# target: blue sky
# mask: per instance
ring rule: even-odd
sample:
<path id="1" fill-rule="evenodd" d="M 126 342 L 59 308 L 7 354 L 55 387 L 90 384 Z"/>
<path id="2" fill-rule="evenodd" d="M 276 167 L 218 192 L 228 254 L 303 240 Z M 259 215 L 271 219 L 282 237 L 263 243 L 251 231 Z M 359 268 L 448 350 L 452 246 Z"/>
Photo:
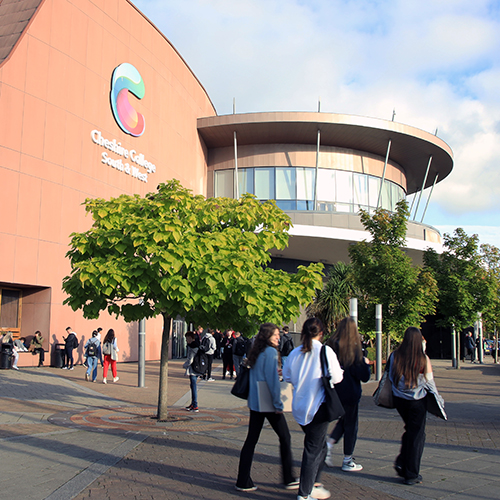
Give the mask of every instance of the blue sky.
<path id="1" fill-rule="evenodd" d="M 482 243 L 490 243 L 500 247 L 500 27 L 500 0 L 168 0 L 131 0 L 158 27 L 177 49 L 205 87 L 220 115 L 232 113 L 233 97 L 236 101 L 236 112 L 283 111 L 316 111 L 320 97 L 322 111 L 368 116 L 390 120 L 395 109 L 395 120 L 434 133 L 438 128 L 438 136 L 448 143 L 454 152 L 455 164 L 452 174 L 435 188 L 424 221 L 447 233 L 460 226 L 470 234 L 477 233 Z M 428 193 L 421 200 L 421 214 Z"/>

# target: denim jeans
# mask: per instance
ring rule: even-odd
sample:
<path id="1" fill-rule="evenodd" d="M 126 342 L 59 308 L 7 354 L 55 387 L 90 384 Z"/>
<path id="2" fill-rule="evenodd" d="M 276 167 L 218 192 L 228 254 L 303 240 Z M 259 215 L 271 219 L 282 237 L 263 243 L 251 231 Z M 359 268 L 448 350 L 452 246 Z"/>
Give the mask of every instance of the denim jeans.
<path id="1" fill-rule="evenodd" d="M 88 367 L 86 372 L 90 379 L 91 374 L 92 372 L 92 378 L 91 376 L 92 381 L 95 381 L 97 377 L 97 372 L 98 360 L 97 356 L 89 356 L 88 358 L 87 356 L 87 361 Z"/>
<path id="2" fill-rule="evenodd" d="M 192 399 L 191 404 L 196 407 L 198 406 L 197 399 L 197 380 L 198 376 L 196 375 L 189 375 L 190 379 L 191 397 Z"/>
<path id="3" fill-rule="evenodd" d="M 293 473 L 292 466 L 293 461 L 291 447 L 291 438 L 286 419 L 283 413 L 278 414 L 274 413 L 258 412 L 250 410 L 250 415 L 248 433 L 243 447 L 240 454 L 240 459 L 236 486 L 243 488 L 249 488 L 254 486 L 250 473 L 255 449 L 265 420 L 267 419 L 278 436 L 280 444 L 280 452 L 282 467 L 282 476 L 283 484 L 287 484 L 295 480 Z"/>
<path id="4" fill-rule="evenodd" d="M 300 479 L 300 484 L 298 494 L 300 496 L 306 497 L 310 495 L 315 482 L 319 482 L 323 466 L 327 451 L 326 437 L 329 424 L 324 402 L 318 410 L 313 419 L 309 424 L 301 427 L 305 434 Z"/>
<path id="5" fill-rule="evenodd" d="M 240 365 L 244 357 L 239 355 L 233 354 L 233 362 L 236 375 L 236 377 L 238 377 L 240 372 Z"/>

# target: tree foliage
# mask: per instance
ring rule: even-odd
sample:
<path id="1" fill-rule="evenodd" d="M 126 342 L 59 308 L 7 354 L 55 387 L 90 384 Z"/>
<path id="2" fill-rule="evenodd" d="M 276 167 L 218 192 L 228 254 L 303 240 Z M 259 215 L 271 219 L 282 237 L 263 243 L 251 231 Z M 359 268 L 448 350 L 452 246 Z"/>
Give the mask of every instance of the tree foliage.
<path id="1" fill-rule="evenodd" d="M 308 316 L 320 317 L 330 333 L 334 331 L 338 322 L 345 317 L 349 315 L 349 299 L 356 296 L 353 277 L 351 275 L 351 265 L 343 262 L 338 262 L 328 270 L 326 283 L 323 288 L 316 291 L 316 295 L 312 304 L 308 307 L 307 312 Z"/>
<path id="2" fill-rule="evenodd" d="M 312 300 L 316 288 L 322 285 L 322 264 L 302 265 L 294 275 L 266 267 L 270 259 L 269 249 L 283 249 L 288 243 L 289 217 L 272 202 L 261 203 L 248 193 L 239 199 L 217 198 L 206 199 L 202 196 L 195 196 L 174 180 L 158 186 L 157 191 L 142 198 L 138 195 L 123 195 L 109 200 L 89 199 L 84 203 L 94 222 L 89 232 L 71 234 L 71 248 L 67 254 L 71 264 L 71 274 L 63 279 L 63 289 L 69 295 L 65 301 L 73 310 L 82 309 L 85 318 L 96 318 L 104 310 L 130 321 L 164 315 L 160 380 L 159 417 L 166 416 L 166 393 L 162 396 L 162 382 L 166 388 L 168 344 L 170 319 L 178 315 L 197 324 L 230 325 L 243 332 L 253 332 L 261 321 L 285 323 L 298 314 L 301 305 L 306 305 Z"/>
<path id="3" fill-rule="evenodd" d="M 483 263 L 490 280 L 492 281 L 492 295 L 490 304 L 485 309 L 482 314 L 484 332 L 492 333 L 498 329 L 500 317 L 500 249 L 493 245 L 487 244 L 482 244 L 480 247 L 480 252 Z"/>
<path id="4" fill-rule="evenodd" d="M 361 221 L 372 237 L 371 241 L 365 241 L 352 245 L 349 250 L 355 284 L 360 291 L 359 304 L 359 321 L 361 329 L 366 332 L 373 331 L 375 323 L 375 304 L 382 304 L 384 330 L 390 333 L 393 338 L 400 339 L 408 326 L 419 326 L 425 315 L 434 314 L 437 291 L 436 282 L 429 270 L 413 266 L 411 259 L 402 249 L 406 240 L 407 221 L 409 214 L 407 202 L 403 200 L 398 203 L 394 213 L 378 208 L 373 215 L 361 210 Z"/>
<path id="5" fill-rule="evenodd" d="M 457 228 L 452 235 L 444 234 L 444 251 L 441 255 L 432 250 L 427 250 L 424 255 L 425 265 L 433 272 L 439 288 L 438 301 L 438 311 L 442 317 L 439 323 L 442 326 L 454 326 L 460 330 L 473 324 L 477 319 L 477 313 L 486 311 L 492 306 L 494 298 L 495 282 L 493 275 L 488 273 L 488 267 L 484 257 L 480 254 L 478 235 L 468 236 L 463 229 Z"/>

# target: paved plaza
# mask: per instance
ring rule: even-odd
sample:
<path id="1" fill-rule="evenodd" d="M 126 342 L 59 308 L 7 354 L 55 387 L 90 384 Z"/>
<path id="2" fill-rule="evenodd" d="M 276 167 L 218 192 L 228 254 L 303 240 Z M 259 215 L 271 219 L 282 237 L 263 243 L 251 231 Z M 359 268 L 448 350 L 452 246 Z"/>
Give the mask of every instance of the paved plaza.
<path id="1" fill-rule="evenodd" d="M 190 414 L 183 409 L 190 401 L 188 378 L 183 376 L 182 360 L 169 361 L 168 401 L 170 419 L 162 424 L 155 420 L 159 363 L 151 362 L 146 365 L 146 388 L 137 388 L 137 363 L 118 364 L 120 380 L 114 384 L 84 382 L 84 367 L 78 366 L 72 371 L 49 368 L 29 368 L 0 371 L 0 457 L 2 468 L 0 479 L 0 498 L 29 500 L 138 499 L 296 499 L 295 493 L 281 489 L 277 438 L 269 427 L 264 428 L 255 455 L 252 476 L 259 489 L 251 493 L 237 493 L 234 488 L 239 452 L 246 435 L 248 412 L 242 401 L 230 395 L 231 380 L 221 380 L 220 365 L 216 363 L 214 372 L 215 382 L 199 382 L 199 414 Z M 421 485 L 404 486 L 391 467 L 398 451 L 403 425 L 396 411 L 375 407 L 371 399 L 376 382 L 365 383 L 360 408 L 360 426 L 355 458 L 365 468 L 357 473 L 341 472 L 342 444 L 337 445 L 337 468 L 325 469 L 322 479 L 334 499 L 478 499 L 500 499 L 500 367 L 487 356 L 484 364 L 461 364 L 461 370 L 452 369 L 449 360 L 433 360 L 436 383 L 446 402 L 447 423 L 430 415 L 427 422 L 427 437 L 421 472 L 425 480 Z M 291 416 L 287 413 L 297 473 L 299 472 L 303 434 Z"/>

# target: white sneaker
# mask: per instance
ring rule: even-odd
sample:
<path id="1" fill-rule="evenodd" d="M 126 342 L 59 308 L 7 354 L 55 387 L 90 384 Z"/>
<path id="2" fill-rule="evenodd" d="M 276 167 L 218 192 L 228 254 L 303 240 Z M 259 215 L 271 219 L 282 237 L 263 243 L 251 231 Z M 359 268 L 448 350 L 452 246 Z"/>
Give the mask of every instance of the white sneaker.
<path id="1" fill-rule="evenodd" d="M 310 497 L 311 497 L 318 500 L 325 500 L 331 497 L 331 493 L 322 486 L 314 486 L 310 495 Z"/>
<path id="2" fill-rule="evenodd" d="M 105 377 L 103 380 L 103 384 L 107 384 L 107 381 Z"/>
<path id="3" fill-rule="evenodd" d="M 211 377 L 210 378 L 209 377 L 207 381 L 215 381 L 215 379 Z"/>
<path id="4" fill-rule="evenodd" d="M 12 369 L 17 370 L 18 370 L 20 369 L 16 366 L 12 366 Z"/>
<path id="5" fill-rule="evenodd" d="M 359 464 L 356 464 L 353 458 L 351 458 L 351 459 L 347 461 L 343 461 L 342 470 L 345 471 L 360 471 L 364 468 Z"/>
<path id="6" fill-rule="evenodd" d="M 117 377 L 115 377 L 113 378 L 113 382 L 117 382 L 119 379 L 118 375 Z"/>
<path id="7" fill-rule="evenodd" d="M 85 373 L 85 380 L 88 381 L 89 381 L 89 374 L 87 373 Z"/>
<path id="8" fill-rule="evenodd" d="M 69 370 L 74 370 L 74 367 L 70 367 L 72 368 L 69 368 Z"/>

